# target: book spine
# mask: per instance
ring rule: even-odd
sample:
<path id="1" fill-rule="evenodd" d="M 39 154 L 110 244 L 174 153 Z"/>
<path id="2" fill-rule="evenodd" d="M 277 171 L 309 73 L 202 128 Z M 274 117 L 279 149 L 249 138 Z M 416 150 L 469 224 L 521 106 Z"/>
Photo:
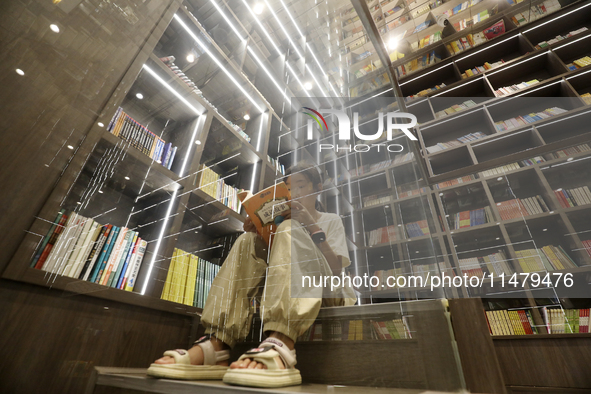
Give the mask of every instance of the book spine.
<path id="1" fill-rule="evenodd" d="M 126 291 L 133 291 L 139 271 L 146 249 L 147 245 L 147 241 L 141 239 L 138 249 L 137 257 L 134 264 L 133 270 L 130 275 L 128 282 L 125 288 Z"/>

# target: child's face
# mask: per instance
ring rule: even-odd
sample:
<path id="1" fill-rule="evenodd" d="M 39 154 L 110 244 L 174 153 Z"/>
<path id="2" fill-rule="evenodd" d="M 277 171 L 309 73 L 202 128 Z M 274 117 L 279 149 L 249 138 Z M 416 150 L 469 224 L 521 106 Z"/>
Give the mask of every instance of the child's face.
<path id="1" fill-rule="evenodd" d="M 301 199 L 305 197 L 315 198 L 313 185 L 306 176 L 300 173 L 296 173 L 289 176 L 286 181 L 286 185 L 290 191 L 292 199 Z"/>

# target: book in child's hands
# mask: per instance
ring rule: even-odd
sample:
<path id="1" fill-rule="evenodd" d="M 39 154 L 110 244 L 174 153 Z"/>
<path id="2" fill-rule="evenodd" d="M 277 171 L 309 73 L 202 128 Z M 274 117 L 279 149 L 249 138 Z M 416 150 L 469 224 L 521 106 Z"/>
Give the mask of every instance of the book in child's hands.
<path id="1" fill-rule="evenodd" d="M 283 181 L 265 189 L 254 195 L 248 191 L 238 193 L 238 197 L 241 201 L 244 208 L 256 227 L 257 231 L 264 239 L 268 245 L 271 238 L 271 234 L 275 231 L 276 227 L 274 221 L 276 217 L 286 212 L 290 209 L 288 203 L 291 198 L 289 190 Z"/>

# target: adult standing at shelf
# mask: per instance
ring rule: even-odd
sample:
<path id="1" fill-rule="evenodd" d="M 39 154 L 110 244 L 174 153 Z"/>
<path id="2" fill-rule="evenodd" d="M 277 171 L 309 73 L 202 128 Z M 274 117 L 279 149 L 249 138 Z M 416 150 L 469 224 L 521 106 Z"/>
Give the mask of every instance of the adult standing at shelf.
<path id="1" fill-rule="evenodd" d="M 324 212 L 317 198 L 322 189 L 322 180 L 317 168 L 303 161 L 289 169 L 284 180 L 291 194 L 291 210 L 284 216 L 285 220 L 278 226 L 270 250 L 258 234 L 251 218 L 246 218 L 244 225 L 245 233 L 238 238 L 212 284 L 201 319 L 206 334 L 189 350 L 169 350 L 147 370 L 150 376 L 183 379 L 223 379 L 225 383 L 257 387 L 278 387 L 301 384 L 301 376 L 296 367 L 295 341 L 311 326 L 318 314 L 321 306 L 336 306 L 353 305 L 356 299 L 351 287 L 341 287 L 335 290 L 319 287 L 302 288 L 302 276 L 323 276 L 338 275 L 350 264 L 344 228 L 339 215 Z M 258 347 L 248 351 L 229 366 L 229 349 L 246 338 L 250 330 L 253 314 L 250 305 L 253 297 L 262 297 L 261 308 L 263 330 L 268 337 Z"/>

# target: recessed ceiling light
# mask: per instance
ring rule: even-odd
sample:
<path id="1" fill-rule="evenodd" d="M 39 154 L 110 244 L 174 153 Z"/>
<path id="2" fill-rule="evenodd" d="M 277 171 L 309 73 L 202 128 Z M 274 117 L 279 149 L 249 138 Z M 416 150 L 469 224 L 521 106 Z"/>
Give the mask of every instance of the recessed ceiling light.
<path id="1" fill-rule="evenodd" d="M 59 33 L 60 29 L 59 28 L 56 24 L 51 24 L 50 27 L 51 30 L 56 33 Z"/>
<path id="2" fill-rule="evenodd" d="M 503 178 L 502 177 L 498 177 L 497 180 L 497 181 L 501 181 Z"/>
<path id="3" fill-rule="evenodd" d="M 394 50 L 397 48 L 399 41 L 399 37 L 389 39 L 388 46 L 390 50 Z"/>
<path id="4" fill-rule="evenodd" d="M 264 4 L 260 2 L 258 4 L 257 2 L 253 8 L 254 13 L 258 15 L 262 14 L 262 13 L 264 9 Z"/>
<path id="5" fill-rule="evenodd" d="M 502 204 L 500 203 L 495 204 L 498 206 L 499 206 Z"/>
<path id="6" fill-rule="evenodd" d="M 24 71 L 20 69 L 16 69 L 16 73 L 22 76 L 25 75 Z"/>
<path id="7" fill-rule="evenodd" d="M 389 208 L 389 205 L 386 205 L 385 208 Z"/>
<path id="8" fill-rule="evenodd" d="M 78 206 L 79 205 L 83 204 L 81 202 L 77 202 Z"/>
<path id="9" fill-rule="evenodd" d="M 568 158 L 567 161 L 572 161 L 573 160 L 572 156 L 571 158 Z"/>
<path id="10" fill-rule="evenodd" d="M 102 122 L 98 122 L 97 125 L 100 127 L 104 127 L 104 124 Z"/>
<path id="11" fill-rule="evenodd" d="M 547 228 L 545 228 L 541 231 L 547 231 Z"/>
<path id="12" fill-rule="evenodd" d="M 129 180 L 131 179 L 127 176 L 125 176 L 126 181 L 127 180 Z"/>
<path id="13" fill-rule="evenodd" d="M 144 98 L 143 94 L 139 93 L 138 94 L 137 92 L 136 97 L 141 100 L 142 99 Z"/>
<path id="14" fill-rule="evenodd" d="M 200 145 L 201 143 L 201 141 L 200 140 L 196 140 L 195 143 L 195 144 Z"/>
<path id="15" fill-rule="evenodd" d="M 243 118 L 245 119 L 243 120 L 248 120 L 246 121 L 250 120 L 250 115 L 247 113 L 246 113 Z"/>
<path id="16" fill-rule="evenodd" d="M 193 63 L 195 60 L 195 56 L 192 54 L 188 54 L 190 55 L 187 55 L 186 59 L 189 63 Z"/>
<path id="17" fill-rule="evenodd" d="M 101 190 L 97 191 L 102 194 L 104 192 Z"/>
<path id="18" fill-rule="evenodd" d="M 439 196 L 443 196 L 443 193 L 439 193 Z"/>
<path id="19" fill-rule="evenodd" d="M 74 149 L 73 146 L 69 145 L 66 147 L 69 149 Z"/>
<path id="20" fill-rule="evenodd" d="M 311 82 L 307 82 L 304 84 L 304 88 L 307 90 L 311 90 L 313 86 Z"/>
<path id="21" fill-rule="evenodd" d="M 497 237 L 496 240 L 499 240 L 500 238 L 501 237 Z"/>

